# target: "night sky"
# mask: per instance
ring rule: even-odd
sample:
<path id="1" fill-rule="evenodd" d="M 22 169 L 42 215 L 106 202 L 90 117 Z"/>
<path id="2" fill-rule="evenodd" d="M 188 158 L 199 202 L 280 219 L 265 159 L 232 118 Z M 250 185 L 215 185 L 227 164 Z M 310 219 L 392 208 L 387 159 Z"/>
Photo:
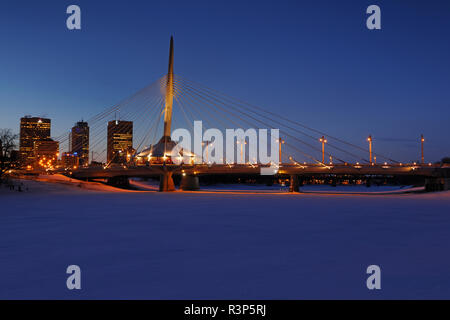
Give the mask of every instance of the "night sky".
<path id="1" fill-rule="evenodd" d="M 46 116 L 52 118 L 52 136 L 59 136 L 82 118 L 86 119 L 117 103 L 166 73 L 170 34 L 175 37 L 175 73 L 272 111 L 280 112 L 309 126 L 364 146 L 367 135 L 372 133 L 376 150 L 403 161 L 420 159 L 419 136 L 423 133 L 426 138 L 426 161 L 435 161 L 450 154 L 450 1 L 353 0 L 275 1 L 216 0 L 200 1 L 124 1 L 76 0 L 41 1 L 3 0 L 0 4 L 0 128 L 11 128 L 18 134 L 20 117 L 24 115 Z M 82 31 L 69 31 L 66 27 L 66 7 L 71 4 L 80 5 L 82 13 Z M 366 8 L 372 4 L 380 5 L 382 14 L 382 30 L 371 31 L 366 28 Z"/>

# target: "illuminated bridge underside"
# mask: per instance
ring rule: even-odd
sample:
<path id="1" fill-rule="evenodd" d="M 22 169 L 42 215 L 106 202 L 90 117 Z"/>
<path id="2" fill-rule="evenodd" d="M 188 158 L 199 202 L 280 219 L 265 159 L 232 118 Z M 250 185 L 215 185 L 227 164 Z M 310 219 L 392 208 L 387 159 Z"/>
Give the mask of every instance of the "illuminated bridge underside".
<path id="1" fill-rule="evenodd" d="M 302 166 L 286 164 L 281 166 L 277 174 L 282 175 L 310 175 L 314 174 L 355 175 L 410 175 L 428 177 L 432 177 L 441 176 L 447 169 L 436 166 L 417 166 L 413 167 L 407 166 L 363 165 L 365 166 L 339 165 L 330 166 L 312 165 Z M 123 168 L 121 167 L 104 169 L 90 168 L 81 169 L 73 171 L 71 175 L 73 178 L 84 179 L 107 178 L 120 176 L 125 177 L 156 177 L 160 175 L 164 172 L 164 165 L 150 165 L 152 166 L 140 167 L 141 166 Z M 255 175 L 259 175 L 262 167 L 269 167 L 258 165 L 236 165 L 214 165 L 210 166 L 206 165 L 185 165 L 181 166 L 175 165 L 167 165 L 173 174 L 202 175 L 236 174 Z"/>

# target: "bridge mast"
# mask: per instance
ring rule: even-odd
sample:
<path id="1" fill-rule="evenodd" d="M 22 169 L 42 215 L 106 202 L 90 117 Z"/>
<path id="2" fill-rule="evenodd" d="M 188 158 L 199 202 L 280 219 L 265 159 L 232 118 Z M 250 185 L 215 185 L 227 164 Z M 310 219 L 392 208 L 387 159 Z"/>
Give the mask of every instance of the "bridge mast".
<path id="1" fill-rule="evenodd" d="M 173 36 L 171 36 L 170 44 L 169 61 L 166 89 L 165 103 L 164 128 L 164 132 L 163 136 L 161 140 L 164 144 L 164 149 L 163 156 L 165 160 L 166 154 L 168 145 L 171 144 L 171 124 L 172 118 L 173 96 Z M 173 172 L 166 167 L 166 163 L 164 159 L 163 171 L 160 177 L 160 191 L 166 192 L 175 190 L 175 188 L 172 176 Z"/>
<path id="2" fill-rule="evenodd" d="M 164 141 L 167 142 L 167 138 L 171 136 L 171 123 L 172 117 L 173 95 L 173 36 L 171 36 L 170 45 L 169 62 L 167 78 L 166 92 L 165 103 L 164 129 Z"/>

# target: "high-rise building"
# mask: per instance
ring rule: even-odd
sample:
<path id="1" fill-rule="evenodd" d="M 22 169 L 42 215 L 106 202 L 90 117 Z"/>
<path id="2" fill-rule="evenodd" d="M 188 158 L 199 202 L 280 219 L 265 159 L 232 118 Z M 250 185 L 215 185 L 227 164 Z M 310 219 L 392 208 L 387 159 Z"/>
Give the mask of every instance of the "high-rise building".
<path id="1" fill-rule="evenodd" d="M 37 169 L 53 169 L 56 165 L 58 159 L 59 153 L 59 142 L 49 138 L 48 139 L 36 140 L 34 143 L 34 157 L 35 161 L 34 168 Z"/>
<path id="2" fill-rule="evenodd" d="M 61 160 L 62 166 L 65 168 L 71 168 L 78 167 L 79 165 L 79 157 L 69 152 L 64 152 L 63 154 L 62 152 Z"/>
<path id="3" fill-rule="evenodd" d="M 51 120 L 44 118 L 26 116 L 21 118 L 20 125 L 20 148 L 19 146 L 20 160 L 23 165 L 31 165 L 35 163 L 35 151 L 34 153 L 35 142 L 46 139 L 50 139 Z"/>
<path id="4" fill-rule="evenodd" d="M 79 158 L 79 166 L 87 166 L 89 163 L 89 127 L 87 122 L 81 121 L 76 123 L 76 125 L 72 128 L 71 133 L 70 141 L 71 149 L 71 153 Z"/>
<path id="5" fill-rule="evenodd" d="M 133 122 L 127 121 L 114 120 L 108 122 L 107 133 L 107 163 L 124 163 L 128 161 L 133 150 Z"/>

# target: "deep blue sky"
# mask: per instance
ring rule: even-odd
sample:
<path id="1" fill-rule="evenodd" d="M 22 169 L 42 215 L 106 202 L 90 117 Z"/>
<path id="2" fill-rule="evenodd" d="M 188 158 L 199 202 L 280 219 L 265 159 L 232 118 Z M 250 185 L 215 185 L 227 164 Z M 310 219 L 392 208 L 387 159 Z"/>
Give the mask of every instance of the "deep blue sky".
<path id="1" fill-rule="evenodd" d="M 427 161 L 433 161 L 450 154 L 449 124 L 450 112 L 450 1 L 425 0 L 421 1 L 380 0 L 250 1 L 194 1 L 120 1 L 76 0 L 41 1 L 3 0 L 0 5 L 0 128 L 8 127 L 18 132 L 20 117 L 26 114 L 52 117 L 52 136 L 58 136 L 81 118 L 87 118 L 118 102 L 166 73 L 169 36 L 175 35 L 175 72 L 181 75 L 265 108 L 285 113 L 289 117 L 353 142 L 362 144 L 369 133 L 373 135 L 380 151 L 402 161 L 419 159 L 419 144 L 415 142 L 385 141 L 389 138 L 417 140 L 422 132 L 427 138 Z M 382 31 L 370 31 L 365 27 L 366 9 L 369 4 L 378 4 L 382 11 Z M 80 5 L 82 12 L 82 31 L 66 30 L 66 7 L 71 4 Z"/>

